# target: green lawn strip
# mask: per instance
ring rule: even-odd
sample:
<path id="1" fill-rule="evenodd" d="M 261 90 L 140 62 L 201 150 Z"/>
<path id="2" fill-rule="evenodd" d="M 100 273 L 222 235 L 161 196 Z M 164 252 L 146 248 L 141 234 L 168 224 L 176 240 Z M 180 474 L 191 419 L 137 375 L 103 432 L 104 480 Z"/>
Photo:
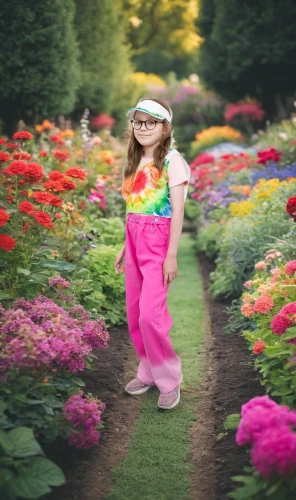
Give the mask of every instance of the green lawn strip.
<path id="1" fill-rule="evenodd" d="M 180 500 L 188 498 L 188 491 L 190 484 L 188 479 L 190 450 L 189 428 L 195 416 L 194 409 L 197 396 L 198 383 L 200 378 L 199 361 L 199 351 L 204 332 L 203 325 L 203 307 L 201 281 L 197 271 L 196 254 L 192 246 L 192 241 L 189 235 L 185 234 L 181 238 L 178 257 L 179 275 L 171 287 L 169 294 L 169 309 L 174 321 L 174 325 L 170 333 L 175 350 L 182 360 L 183 378 L 180 404 L 170 412 L 162 412 L 157 409 L 157 401 L 159 393 L 155 388 L 139 398 L 143 399 L 140 415 L 133 435 L 130 442 L 128 455 L 121 464 L 112 470 L 113 480 L 113 487 L 106 500 Z"/>

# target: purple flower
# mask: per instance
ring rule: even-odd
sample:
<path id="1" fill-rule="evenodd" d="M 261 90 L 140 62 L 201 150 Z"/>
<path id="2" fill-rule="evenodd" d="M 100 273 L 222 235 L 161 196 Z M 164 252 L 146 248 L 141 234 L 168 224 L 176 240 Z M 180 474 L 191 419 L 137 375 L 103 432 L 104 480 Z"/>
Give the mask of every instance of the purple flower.
<path id="1" fill-rule="evenodd" d="M 60 276 L 59 277 L 53 278 L 49 278 L 48 281 L 49 286 L 59 288 L 65 288 L 70 286 L 70 283 L 64 279 Z"/>
<path id="2" fill-rule="evenodd" d="M 80 390 L 78 395 L 71 396 L 64 406 L 63 413 L 66 419 L 73 427 L 76 432 L 71 433 L 68 438 L 70 446 L 71 444 L 79 448 L 88 448 L 97 444 L 100 435 L 99 431 L 96 430 L 101 420 L 101 414 L 105 409 L 105 404 L 100 401 L 99 399 L 87 396 L 83 397 Z"/>

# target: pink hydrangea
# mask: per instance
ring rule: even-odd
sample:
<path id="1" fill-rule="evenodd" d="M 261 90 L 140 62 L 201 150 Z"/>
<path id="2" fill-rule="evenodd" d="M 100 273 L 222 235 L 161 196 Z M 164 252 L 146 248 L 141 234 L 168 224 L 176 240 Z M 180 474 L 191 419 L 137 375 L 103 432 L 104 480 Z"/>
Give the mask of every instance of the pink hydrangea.
<path id="1" fill-rule="evenodd" d="M 76 307 L 70 309 L 70 314 L 51 300 L 42 295 L 29 302 L 22 298 L 18 299 L 14 302 L 14 309 L 5 311 L 0 317 L 0 371 L 19 370 L 26 367 L 38 369 L 42 366 L 49 371 L 60 368 L 74 372 L 82 371 L 86 368 L 85 360 L 89 353 L 95 348 L 107 347 L 109 336 L 103 318 L 89 322 L 89 313 Z"/>
<path id="2" fill-rule="evenodd" d="M 89 448 L 97 444 L 100 434 L 97 428 L 101 419 L 101 414 L 105 409 L 105 404 L 100 401 L 99 399 L 88 396 L 83 397 L 82 390 L 77 395 L 71 396 L 64 406 L 63 413 L 67 421 L 73 426 L 74 430 L 68 437 L 69 443 L 79 448 Z"/>
<path id="3" fill-rule="evenodd" d="M 276 315 L 275 315 L 271 323 L 271 328 L 273 332 L 277 335 L 281 335 L 290 327 L 292 323 L 288 316 L 280 313 Z"/>
<path id="4" fill-rule="evenodd" d="M 255 312 L 263 314 L 267 314 L 272 308 L 274 304 L 272 299 L 269 295 L 263 294 L 257 298 L 255 302 L 253 307 Z"/>
<path id="5" fill-rule="evenodd" d="M 289 276 L 293 275 L 296 271 L 296 260 L 291 260 L 293 261 L 289 261 L 285 266 L 284 270 L 285 274 Z"/>
<path id="6" fill-rule="evenodd" d="M 275 427 L 270 427 L 263 432 L 260 438 L 254 444 L 251 454 L 252 463 L 258 472 L 265 477 L 269 477 L 274 474 L 287 475 L 296 473 L 296 433 L 287 426 L 277 426 Z"/>

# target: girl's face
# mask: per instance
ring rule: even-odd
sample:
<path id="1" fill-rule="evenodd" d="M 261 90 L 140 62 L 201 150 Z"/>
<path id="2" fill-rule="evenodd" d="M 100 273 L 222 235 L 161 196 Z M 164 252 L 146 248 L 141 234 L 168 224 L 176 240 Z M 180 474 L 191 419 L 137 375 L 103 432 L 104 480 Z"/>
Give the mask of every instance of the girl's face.
<path id="1" fill-rule="evenodd" d="M 134 120 L 140 120 L 144 121 L 148 120 L 157 121 L 155 128 L 153 130 L 149 130 L 146 128 L 146 124 L 142 123 L 140 130 L 133 129 L 135 137 L 140 144 L 144 147 L 150 147 L 158 144 L 162 138 L 163 132 L 164 124 L 157 119 L 150 115 L 144 112 L 140 111 L 136 111 L 134 118 Z"/>

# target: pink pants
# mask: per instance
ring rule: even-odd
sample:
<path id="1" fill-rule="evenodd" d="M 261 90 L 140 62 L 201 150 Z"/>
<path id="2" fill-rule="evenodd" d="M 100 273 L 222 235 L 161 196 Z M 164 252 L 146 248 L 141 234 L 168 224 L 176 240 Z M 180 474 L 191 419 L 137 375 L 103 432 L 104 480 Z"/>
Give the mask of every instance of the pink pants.
<path id="1" fill-rule="evenodd" d="M 169 335 L 169 331 L 173 323 L 167 307 L 167 297 L 169 285 L 164 289 L 163 271 L 162 267 L 166 256 L 169 242 L 170 218 L 134 214 L 128 213 L 126 219 L 126 245 L 125 264 L 127 317 L 130 334 L 136 351 L 140 359 L 137 376 L 143 383 L 157 386 L 161 393 L 170 392 L 180 384 L 182 379 L 181 368 L 181 362 L 173 349 Z"/>

